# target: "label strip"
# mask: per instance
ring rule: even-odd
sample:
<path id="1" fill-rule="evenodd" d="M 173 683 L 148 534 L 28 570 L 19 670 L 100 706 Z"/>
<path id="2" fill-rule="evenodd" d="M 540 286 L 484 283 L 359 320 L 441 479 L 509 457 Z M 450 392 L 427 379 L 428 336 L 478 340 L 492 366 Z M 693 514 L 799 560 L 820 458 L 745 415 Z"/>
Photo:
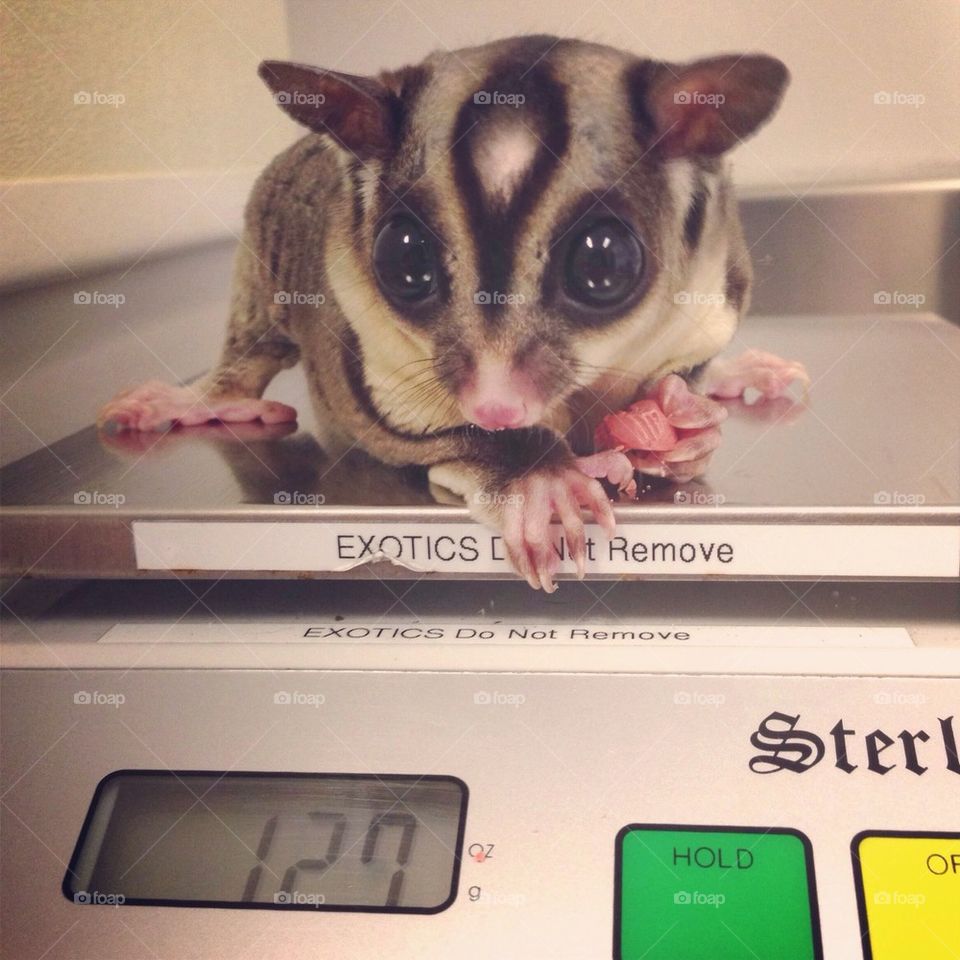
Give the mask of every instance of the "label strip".
<path id="1" fill-rule="evenodd" d="M 164 622 L 115 624 L 99 640 L 103 643 L 180 644 L 310 643 L 319 645 L 387 643 L 391 644 L 522 645 L 572 645 L 686 647 L 868 647 L 901 648 L 914 646 L 908 631 L 900 627 L 862 627 L 778 624 L 764 625 L 671 624 L 560 622 L 547 625 L 512 622 L 493 623 L 481 620 L 454 623 L 426 621 L 343 621 L 335 622 Z"/>
<path id="2" fill-rule="evenodd" d="M 597 526 L 588 526 L 588 573 L 606 575 L 783 576 L 894 578 L 960 577 L 960 527 L 929 525 L 787 524 L 622 524 L 609 542 Z M 133 526 L 136 561 L 140 570 L 203 571 L 343 572 L 373 561 L 388 561 L 416 573 L 502 574 L 511 571 L 500 536 L 475 523 L 393 523 L 229 521 L 135 521 Z M 574 572 L 560 528 L 556 526 L 554 544 L 561 558 L 560 572 Z"/>

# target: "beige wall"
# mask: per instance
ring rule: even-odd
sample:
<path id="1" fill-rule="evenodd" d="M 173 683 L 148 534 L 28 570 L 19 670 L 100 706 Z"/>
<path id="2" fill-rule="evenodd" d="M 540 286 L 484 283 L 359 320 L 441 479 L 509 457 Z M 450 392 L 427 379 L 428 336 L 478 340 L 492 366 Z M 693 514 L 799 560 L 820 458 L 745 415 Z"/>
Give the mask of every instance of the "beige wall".
<path id="1" fill-rule="evenodd" d="M 610 43 L 646 56 L 682 60 L 720 51 L 764 50 L 782 58 L 793 71 L 793 85 L 782 111 L 770 127 L 736 152 L 737 179 L 743 184 L 781 191 L 785 185 L 955 175 L 960 173 L 960 8 L 957 0 L 585 0 L 403 0 L 402 4 L 383 0 L 288 0 L 293 58 L 353 72 L 365 72 L 416 60 L 436 47 L 457 48 L 516 33 L 544 32 Z M 923 95 L 922 106 L 873 104 L 877 92 Z"/>
<path id="2" fill-rule="evenodd" d="M 288 51 L 283 6 L 280 0 L 5 0 L 0 6 L 3 49 L 0 61 L 0 99 L 3 121 L 0 178 L 37 178 L 183 171 L 223 171 L 229 168 L 260 166 L 288 141 L 291 131 L 255 74 L 256 64 L 264 57 L 284 57 Z M 123 99 L 119 105 L 73 102 L 79 92 Z"/>
<path id="3" fill-rule="evenodd" d="M 0 117 L 0 287 L 20 287 L 59 277 L 76 277 L 118 263 L 133 263 L 188 246 L 239 236 L 244 201 L 258 172 L 298 131 L 276 106 L 255 72 L 260 59 L 288 56 L 286 10 L 282 0 L 3 0 L 0 4 Z"/>
<path id="4" fill-rule="evenodd" d="M 772 125 L 734 154 L 737 180 L 757 192 L 785 192 L 795 186 L 960 175 L 960 2 L 952 0 L 734 0 L 343 0 L 2 0 L 0 15 L 0 286 L 22 285 L 55 275 L 66 276 L 238 234 L 243 201 L 258 170 L 299 132 L 274 105 L 254 72 L 259 59 L 285 56 L 351 72 L 368 72 L 417 60 L 433 48 L 464 46 L 519 32 L 548 32 L 612 43 L 645 55 L 681 60 L 720 50 L 764 49 L 783 58 L 795 76 L 784 107 Z M 874 104 L 876 93 L 900 94 L 911 103 Z M 96 102 L 74 103 L 77 93 Z"/>

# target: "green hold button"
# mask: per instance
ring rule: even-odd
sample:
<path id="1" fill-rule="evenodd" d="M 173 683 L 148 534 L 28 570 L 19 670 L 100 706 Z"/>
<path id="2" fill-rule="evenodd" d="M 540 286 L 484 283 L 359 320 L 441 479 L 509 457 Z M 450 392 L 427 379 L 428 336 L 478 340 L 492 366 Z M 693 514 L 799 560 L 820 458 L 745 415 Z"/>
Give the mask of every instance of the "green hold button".
<path id="1" fill-rule="evenodd" d="M 635 824 L 622 828 L 616 842 L 614 960 L 823 960 L 811 845 L 807 837 L 795 829 Z"/>

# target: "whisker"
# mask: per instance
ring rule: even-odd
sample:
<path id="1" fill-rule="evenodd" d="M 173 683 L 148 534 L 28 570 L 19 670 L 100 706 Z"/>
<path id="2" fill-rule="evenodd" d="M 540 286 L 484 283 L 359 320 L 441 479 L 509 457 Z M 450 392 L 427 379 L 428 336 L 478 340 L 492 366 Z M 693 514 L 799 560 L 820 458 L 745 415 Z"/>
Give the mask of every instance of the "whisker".
<path id="1" fill-rule="evenodd" d="M 572 359 L 570 362 L 571 366 L 578 369 L 614 374 L 628 378 L 639 378 L 636 372 L 627 370 L 621 368 L 591 364 L 580 360 Z"/>

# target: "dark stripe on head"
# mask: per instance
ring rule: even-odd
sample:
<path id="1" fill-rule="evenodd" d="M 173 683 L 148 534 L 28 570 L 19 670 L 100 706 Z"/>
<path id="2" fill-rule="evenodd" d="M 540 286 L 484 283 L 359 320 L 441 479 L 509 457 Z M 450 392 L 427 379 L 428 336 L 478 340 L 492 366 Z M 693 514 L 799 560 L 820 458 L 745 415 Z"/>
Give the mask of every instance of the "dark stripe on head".
<path id="1" fill-rule="evenodd" d="M 729 263 L 727 269 L 725 295 L 727 303 L 732 304 L 737 311 L 742 311 L 749 285 L 748 275 L 735 263 Z"/>
<path id="2" fill-rule="evenodd" d="M 474 243 L 480 290 L 503 293 L 509 291 L 514 265 L 516 236 L 548 186 L 568 147 L 570 134 L 565 89 L 553 76 L 548 54 L 558 45 L 553 37 L 529 37 L 520 39 L 491 69 L 478 89 L 492 93 L 523 96 L 520 106 L 475 103 L 473 93 L 461 107 L 452 132 L 452 153 L 454 177 L 462 198 Z M 474 164 L 474 152 L 479 138 L 500 124 L 520 121 L 539 142 L 532 164 L 522 180 L 513 190 L 508 204 L 500 203 L 487 195 Z M 491 303 L 487 316 L 502 314 L 504 303 Z M 518 111 L 513 118 L 502 111 Z"/>
<path id="3" fill-rule="evenodd" d="M 652 61 L 644 60 L 635 63 L 625 71 L 624 79 L 628 101 L 634 125 L 634 137 L 642 146 L 649 147 L 656 141 L 658 134 L 656 123 L 647 105 L 647 94 L 652 79 L 659 66 Z"/>
<path id="4" fill-rule="evenodd" d="M 431 80 L 433 72 L 425 63 L 392 71 L 380 73 L 379 80 L 393 94 L 389 99 L 390 121 L 394 139 L 393 149 L 389 156 L 382 157 L 383 166 L 380 172 L 381 183 L 394 181 L 395 168 L 399 165 L 403 167 L 403 178 L 417 180 L 422 174 L 422 143 L 416 142 L 412 119 L 422 93 Z M 410 162 L 411 151 L 416 151 L 419 169 L 413 169 Z"/>
<path id="5" fill-rule="evenodd" d="M 426 64 L 420 64 L 381 74 L 380 79 L 394 94 L 391 104 L 393 128 L 396 132 L 396 146 L 400 148 L 410 131 L 409 121 L 421 93 L 431 78 L 432 70 Z"/>
<path id="6" fill-rule="evenodd" d="M 350 165 L 349 170 L 349 176 L 352 199 L 353 227 L 355 231 L 359 231 L 363 223 L 364 212 L 362 188 L 362 182 L 360 176 L 361 165 L 359 161 L 354 160 Z"/>
<path id="7" fill-rule="evenodd" d="M 702 235 L 707 205 L 709 200 L 709 192 L 704 183 L 699 181 L 687 210 L 684 222 L 684 238 L 688 252 L 692 254 L 699 244 Z"/>

